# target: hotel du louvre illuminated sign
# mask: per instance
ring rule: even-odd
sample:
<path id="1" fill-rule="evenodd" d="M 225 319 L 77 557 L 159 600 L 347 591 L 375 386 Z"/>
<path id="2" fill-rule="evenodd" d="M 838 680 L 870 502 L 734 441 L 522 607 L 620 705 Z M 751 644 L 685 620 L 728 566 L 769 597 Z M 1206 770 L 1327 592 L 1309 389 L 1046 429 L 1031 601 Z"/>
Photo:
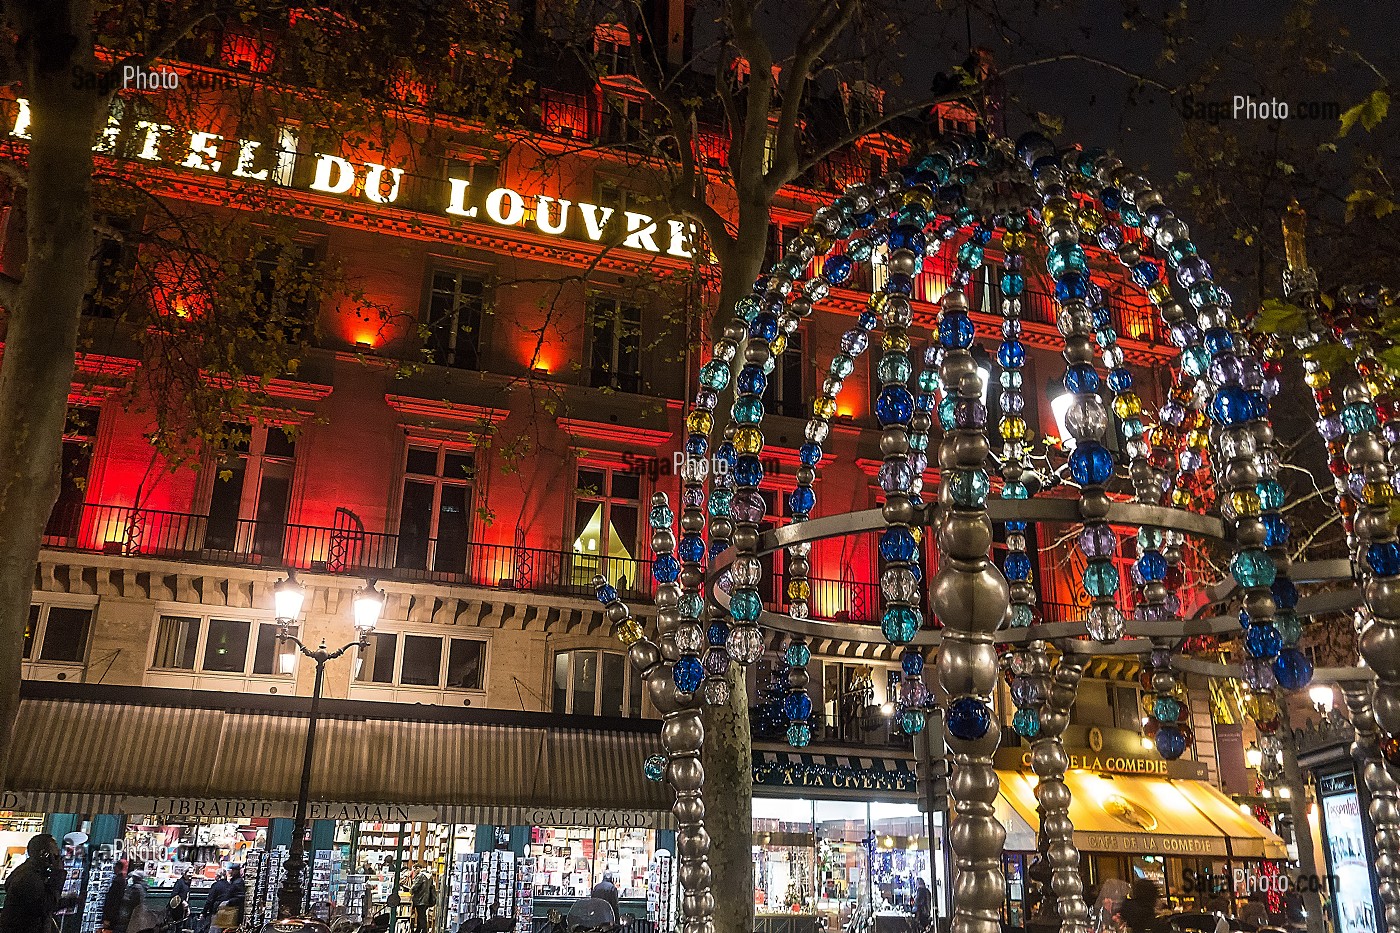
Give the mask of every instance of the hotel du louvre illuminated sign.
<path id="1" fill-rule="evenodd" d="M 389 206 L 398 203 L 406 175 L 403 168 L 370 161 L 355 162 L 336 154 L 312 152 L 309 172 L 303 167 L 305 156 L 297 152 L 297 135 L 286 127 L 280 130 L 276 147 L 255 139 L 234 139 L 203 130 L 181 131 L 154 120 L 136 120 L 127 132 L 114 114 L 92 149 L 96 153 L 114 154 L 123 141 L 135 160 L 230 178 L 361 200 L 374 205 Z M 692 259 L 693 224 L 675 218 L 659 221 L 647 214 L 503 187 L 484 192 L 471 190 L 470 179 L 450 176 L 430 210 L 447 217 L 489 222 L 504 227 L 520 227 L 549 236 L 560 236 L 597 243 L 619 231 L 622 247 L 682 259 Z M 15 118 L 9 129 L 10 138 L 28 140 L 32 114 L 27 99 L 17 97 Z"/>

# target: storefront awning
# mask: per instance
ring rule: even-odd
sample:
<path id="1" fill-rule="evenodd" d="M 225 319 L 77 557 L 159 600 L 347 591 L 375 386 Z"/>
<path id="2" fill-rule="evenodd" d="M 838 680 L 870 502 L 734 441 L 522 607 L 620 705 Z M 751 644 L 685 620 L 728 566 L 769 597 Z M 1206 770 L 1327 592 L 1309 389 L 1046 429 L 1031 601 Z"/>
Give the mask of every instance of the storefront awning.
<path id="1" fill-rule="evenodd" d="M 1074 768 L 1064 776 L 1072 798 L 1069 815 L 1075 829 L 1075 842 L 1080 851 L 1194 857 L 1286 859 L 1288 853 L 1281 839 L 1259 823 L 1243 815 L 1221 792 L 1206 782 L 1123 775 L 1108 775 Z M 1032 776 L 1021 772 L 999 771 L 1004 801 L 1030 826 L 1038 829 L 1037 804 Z"/>
<path id="2" fill-rule="evenodd" d="M 754 794 L 764 794 L 774 791 L 781 795 L 827 799 L 888 800 L 913 800 L 918 793 L 913 760 L 896 757 L 869 757 L 853 755 L 831 755 L 763 750 L 754 750 L 753 755 Z"/>
<path id="3" fill-rule="evenodd" d="M 438 808 L 445 821 L 530 825 L 520 817 L 530 811 L 593 810 L 670 811 L 666 785 L 645 779 L 643 763 L 662 750 L 658 734 L 644 728 L 595 729 L 552 726 L 540 715 L 527 724 L 458 721 L 413 707 L 380 705 L 384 716 L 328 714 L 319 721 L 312 784 L 314 800 Z M 120 812 L 121 800 L 145 798 L 293 801 L 298 791 L 307 721 L 295 711 L 159 705 L 166 691 L 151 690 L 147 702 L 88 701 L 28 697 L 21 702 L 6 788 L 56 812 Z"/>

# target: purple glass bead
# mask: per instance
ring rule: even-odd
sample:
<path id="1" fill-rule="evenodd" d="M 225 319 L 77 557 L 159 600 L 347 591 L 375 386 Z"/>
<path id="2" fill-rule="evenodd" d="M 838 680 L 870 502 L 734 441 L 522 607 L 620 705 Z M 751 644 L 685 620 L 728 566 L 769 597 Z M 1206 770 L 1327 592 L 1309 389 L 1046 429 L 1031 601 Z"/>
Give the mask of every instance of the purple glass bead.
<path id="1" fill-rule="evenodd" d="M 704 659 L 704 667 L 707 673 L 712 676 L 724 676 L 728 670 L 730 662 L 730 657 L 727 650 L 720 646 L 711 646 L 706 653 Z"/>
<path id="2" fill-rule="evenodd" d="M 926 453 L 922 451 L 913 451 L 908 456 L 908 461 L 911 469 L 915 475 L 920 475 L 927 469 L 928 461 Z"/>
<path id="3" fill-rule="evenodd" d="M 688 506 L 703 507 L 705 502 L 705 492 L 703 487 L 686 487 L 683 493 L 682 499 L 683 505 Z"/>
<path id="4" fill-rule="evenodd" d="M 1017 253 L 1007 254 L 1003 263 L 1003 268 L 1014 272 L 1023 270 L 1025 265 L 1025 259 L 1024 254 Z"/>
<path id="5" fill-rule="evenodd" d="M 1241 383 L 1244 372 L 1244 366 L 1239 357 L 1233 353 L 1223 353 L 1214 357 L 1209 364 L 1208 371 L 1209 378 L 1217 385 L 1237 385 Z"/>
<path id="6" fill-rule="evenodd" d="M 979 428 L 986 425 L 986 408 L 979 400 L 959 398 L 955 403 L 954 412 L 955 425 L 960 428 Z"/>
<path id="7" fill-rule="evenodd" d="M 1241 664 L 1244 682 L 1253 690 L 1264 691 L 1272 690 L 1277 684 L 1277 680 L 1273 670 L 1271 661 L 1258 658 L 1245 658 Z"/>
<path id="8" fill-rule="evenodd" d="M 1160 410 L 1160 417 L 1163 423 L 1172 426 L 1177 427 L 1181 426 L 1184 422 L 1187 412 L 1185 407 L 1174 402 L 1164 405 Z"/>
<path id="9" fill-rule="evenodd" d="M 1180 452 L 1179 457 L 1179 463 L 1180 469 L 1184 472 L 1191 472 L 1200 468 L 1203 463 L 1203 459 L 1200 453 L 1194 450 L 1185 450 Z"/>
<path id="10" fill-rule="evenodd" d="M 1181 598 L 1174 593 L 1168 593 L 1166 601 L 1161 604 L 1166 609 L 1168 613 L 1174 617 L 1181 614 Z"/>
<path id="11" fill-rule="evenodd" d="M 1170 666 L 1170 651 L 1166 649 L 1155 648 L 1150 652 L 1149 659 L 1149 663 L 1154 669 L 1161 670 L 1167 670 Z"/>
<path id="12" fill-rule="evenodd" d="M 1080 533 L 1078 544 L 1083 554 L 1090 559 L 1098 559 L 1111 557 L 1116 552 L 1117 540 L 1116 536 L 1108 525 L 1104 524 L 1087 525 Z"/>
<path id="13" fill-rule="evenodd" d="M 1340 437 L 1345 433 L 1345 429 L 1341 421 L 1339 414 L 1333 414 L 1327 416 L 1320 421 L 1318 427 L 1323 438 L 1327 441 L 1332 441 Z"/>
<path id="14" fill-rule="evenodd" d="M 755 491 L 737 493 L 732 501 L 731 511 L 735 520 L 743 522 L 757 522 L 762 520 L 766 513 L 766 503 L 761 494 Z"/>
<path id="15" fill-rule="evenodd" d="M 844 333 L 840 344 L 842 352 L 849 356 L 857 356 L 864 352 L 868 345 L 868 336 L 862 331 L 853 329 Z"/>
<path id="16" fill-rule="evenodd" d="M 1391 443 L 1400 443 L 1400 420 L 1393 422 L 1388 422 L 1383 428 L 1383 433 L 1386 440 Z"/>
<path id="17" fill-rule="evenodd" d="M 881 487 L 886 493 L 900 490 L 907 490 L 911 485 L 914 473 L 907 462 L 899 461 L 887 461 L 879 469 L 878 480 Z"/>
<path id="18" fill-rule="evenodd" d="M 1265 381 L 1262 366 L 1256 358 L 1244 356 L 1241 360 L 1241 370 L 1240 383 L 1245 387 L 1251 389 L 1259 389 Z"/>
<path id="19" fill-rule="evenodd" d="M 1363 499 L 1366 482 L 1364 474 L 1357 472 L 1353 472 L 1347 476 L 1347 486 L 1352 495 L 1358 499 Z"/>
<path id="20" fill-rule="evenodd" d="M 1207 280 L 1212 277 L 1212 271 L 1208 263 L 1199 256 L 1189 256 L 1178 265 L 1176 274 L 1178 282 L 1181 286 L 1188 288 L 1197 282 Z"/>

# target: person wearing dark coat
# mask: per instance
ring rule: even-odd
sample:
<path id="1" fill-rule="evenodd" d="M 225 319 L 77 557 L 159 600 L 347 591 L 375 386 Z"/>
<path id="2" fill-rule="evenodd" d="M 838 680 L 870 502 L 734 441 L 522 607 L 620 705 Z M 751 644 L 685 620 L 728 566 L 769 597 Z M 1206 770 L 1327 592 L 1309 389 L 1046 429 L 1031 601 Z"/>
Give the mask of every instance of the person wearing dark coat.
<path id="1" fill-rule="evenodd" d="M 104 896 L 102 907 L 102 928 L 113 933 L 119 929 L 121 906 L 126 887 L 128 866 L 126 859 L 119 859 L 114 863 L 112 879 Z"/>
<path id="2" fill-rule="evenodd" d="M 1122 920 L 1132 933 L 1160 933 L 1164 926 L 1157 916 L 1157 904 L 1160 897 L 1160 892 L 1155 882 L 1148 879 L 1139 878 L 1132 883 L 1130 896 L 1123 901 L 1120 913 Z"/>
<path id="3" fill-rule="evenodd" d="M 211 888 L 205 903 L 204 913 L 211 920 L 210 931 L 221 929 L 213 922 L 220 909 L 224 907 L 234 908 L 237 919 L 241 921 L 246 894 L 241 867 L 236 865 L 230 869 L 227 877 L 216 882 Z"/>
<path id="4" fill-rule="evenodd" d="M 928 928 L 932 919 L 932 903 L 931 892 L 924 879 L 921 877 L 917 879 L 914 900 L 914 912 L 917 928 L 920 933 Z"/>
<path id="5" fill-rule="evenodd" d="M 619 907 L 619 893 L 614 881 L 613 872 L 605 872 L 601 881 L 592 888 L 590 896 L 608 902 L 612 908 L 615 922 L 620 918 Z"/>
<path id="6" fill-rule="evenodd" d="M 5 883 L 5 905 L 0 911 L 0 933 L 52 933 L 56 930 L 54 915 L 60 908 L 71 905 L 74 899 L 64 899 L 62 893 L 65 876 L 60 849 L 57 840 L 50 834 L 38 834 L 31 838 L 27 846 L 27 859 L 11 873 Z"/>

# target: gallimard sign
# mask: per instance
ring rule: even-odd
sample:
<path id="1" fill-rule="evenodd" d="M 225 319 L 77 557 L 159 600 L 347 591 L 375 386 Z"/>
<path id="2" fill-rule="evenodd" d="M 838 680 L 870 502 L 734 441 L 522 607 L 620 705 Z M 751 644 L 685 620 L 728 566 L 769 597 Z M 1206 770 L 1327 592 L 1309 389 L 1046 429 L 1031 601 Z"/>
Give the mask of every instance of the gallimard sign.
<path id="1" fill-rule="evenodd" d="M 336 154 L 315 152 L 308 157 L 297 152 L 298 137 L 292 129 L 280 129 L 277 145 L 269 148 L 261 140 L 228 138 L 208 131 L 177 131 L 173 126 L 150 120 L 138 120 L 126 140 L 134 158 L 198 172 L 367 201 L 376 205 L 394 205 L 399 199 L 405 175 L 403 168 L 371 161 L 355 162 Z M 521 227 L 548 236 L 562 236 L 596 243 L 620 233 L 622 247 L 683 259 L 693 259 L 694 225 L 676 218 L 659 221 L 646 214 L 499 186 L 489 191 L 472 190 L 470 179 L 448 176 L 434 209 L 444 216 L 484 221 L 504 227 Z M 114 154 L 123 135 L 121 123 L 113 116 L 93 148 L 94 152 Z M 9 133 L 12 138 L 30 139 L 31 113 L 27 99 L 18 98 L 16 116 Z M 306 157 L 311 159 L 310 172 L 300 167 Z"/>
<path id="2" fill-rule="evenodd" d="M 295 804 L 291 802 L 224 798 L 126 797 L 121 800 L 119 808 L 122 813 L 132 815 L 152 815 L 189 818 L 213 818 L 231 820 L 290 818 L 295 815 Z M 437 821 L 439 814 L 438 808 L 427 806 L 376 804 L 354 804 L 316 801 L 309 804 L 307 818 L 314 819 L 394 822 Z"/>
<path id="3" fill-rule="evenodd" d="M 627 811 L 592 809 L 553 808 L 524 809 L 520 815 L 526 825 L 552 827 L 575 826 L 594 828 L 614 828 L 651 829 L 656 827 L 656 813 L 644 811 Z"/>

